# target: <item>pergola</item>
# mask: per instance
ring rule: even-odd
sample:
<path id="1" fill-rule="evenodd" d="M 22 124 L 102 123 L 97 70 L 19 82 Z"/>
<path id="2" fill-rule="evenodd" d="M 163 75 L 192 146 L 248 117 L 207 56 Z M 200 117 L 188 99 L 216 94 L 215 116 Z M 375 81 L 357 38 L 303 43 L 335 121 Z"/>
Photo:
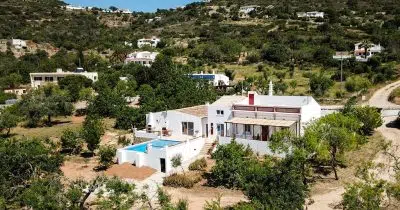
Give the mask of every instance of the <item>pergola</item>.
<path id="1" fill-rule="evenodd" d="M 251 134 L 248 137 L 246 132 L 243 132 L 244 138 L 247 139 L 247 137 L 255 138 L 254 137 L 254 133 L 255 135 L 254 128 L 255 126 L 259 126 L 262 129 L 263 126 L 268 126 L 284 128 L 289 128 L 293 126 L 293 125 L 298 123 L 296 121 L 288 120 L 274 120 L 266 119 L 246 118 L 240 118 L 236 117 L 229 120 L 225 122 L 225 128 L 228 129 L 227 125 L 229 124 L 227 123 L 231 124 L 231 134 L 233 135 L 237 135 L 236 131 L 238 131 L 237 125 L 250 125 L 252 130 Z M 298 135 L 297 127 L 296 125 L 295 133 L 296 131 L 296 135 Z M 267 139 L 263 139 L 262 134 L 260 140 L 264 141 Z M 227 132 L 226 133 L 227 135 L 231 135 Z"/>

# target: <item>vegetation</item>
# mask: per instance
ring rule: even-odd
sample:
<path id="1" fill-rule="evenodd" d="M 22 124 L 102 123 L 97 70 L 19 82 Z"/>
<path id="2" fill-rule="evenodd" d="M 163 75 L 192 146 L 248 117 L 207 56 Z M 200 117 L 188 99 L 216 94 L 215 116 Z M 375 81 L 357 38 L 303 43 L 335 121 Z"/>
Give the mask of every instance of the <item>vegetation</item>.
<path id="1" fill-rule="evenodd" d="M 82 151 L 83 143 L 81 139 L 80 138 L 79 133 L 76 132 L 70 129 L 66 129 L 68 130 L 64 130 L 60 139 L 61 141 L 61 147 L 63 152 L 74 154 L 78 154 Z"/>
<path id="2" fill-rule="evenodd" d="M 194 171 L 201 171 L 206 169 L 207 167 L 207 162 L 205 158 L 203 156 L 203 158 L 196 160 L 189 165 L 189 170 Z"/>
<path id="3" fill-rule="evenodd" d="M 164 186 L 177 187 L 175 188 L 182 187 L 187 188 L 191 188 L 202 179 L 201 175 L 197 174 L 190 175 L 188 174 L 182 174 L 174 173 L 164 178 L 163 183 Z"/>
<path id="4" fill-rule="evenodd" d="M 101 146 L 99 150 L 98 157 L 99 155 L 99 163 L 101 168 L 105 168 L 106 169 L 113 164 L 114 164 L 114 160 L 116 153 L 116 148 L 112 146 Z"/>
<path id="5" fill-rule="evenodd" d="M 83 127 L 81 133 L 82 138 L 83 138 L 87 145 L 87 148 L 93 153 L 95 149 L 99 148 L 99 142 L 100 144 L 101 137 L 104 133 L 104 129 L 102 120 L 96 116 L 92 116 L 91 115 L 87 116 L 83 124 Z"/>

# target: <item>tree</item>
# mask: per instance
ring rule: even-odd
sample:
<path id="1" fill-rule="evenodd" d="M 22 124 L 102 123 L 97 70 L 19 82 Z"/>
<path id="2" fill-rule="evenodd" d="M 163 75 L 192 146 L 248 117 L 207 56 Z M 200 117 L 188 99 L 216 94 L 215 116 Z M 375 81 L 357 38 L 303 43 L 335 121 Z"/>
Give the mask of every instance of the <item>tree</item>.
<path id="1" fill-rule="evenodd" d="M 111 165 L 114 163 L 114 158 L 116 154 L 116 148 L 112 146 L 108 145 L 109 146 L 101 146 L 98 153 L 99 159 L 100 167 L 106 169 Z"/>
<path id="2" fill-rule="evenodd" d="M 20 121 L 19 117 L 12 113 L 10 112 L 12 111 L 5 109 L 7 110 L 3 110 L 0 114 L 0 132 L 3 132 L 1 131 L 6 130 L 6 136 L 9 136 L 10 133 L 12 128 L 16 127 L 19 121 Z"/>
<path id="3" fill-rule="evenodd" d="M 136 194 L 135 190 L 135 186 L 127 182 L 123 181 L 116 177 L 115 177 L 106 181 L 104 190 L 101 189 L 97 196 L 98 197 L 97 201 L 99 205 L 99 209 L 108 210 L 106 209 L 111 209 L 128 210 L 132 208 L 136 202 L 141 198 Z"/>
<path id="4" fill-rule="evenodd" d="M 80 138 L 78 133 L 70 129 L 66 129 L 68 130 L 64 130 L 60 139 L 61 141 L 61 146 L 63 151 L 69 153 L 75 154 L 79 154 L 81 152 L 83 145 L 82 146 L 83 143 Z"/>
<path id="5" fill-rule="evenodd" d="M 83 124 L 83 127 L 81 133 L 82 138 L 84 139 L 87 144 L 88 149 L 93 153 L 95 149 L 97 149 L 99 145 L 101 138 L 101 137 L 104 133 L 103 123 L 101 119 L 99 117 L 92 115 L 88 115 L 85 120 Z"/>
<path id="6" fill-rule="evenodd" d="M 171 164 L 173 168 L 181 167 L 182 168 L 182 172 L 185 173 L 182 165 L 182 155 L 180 154 L 178 154 L 174 156 L 171 159 Z"/>
<path id="7" fill-rule="evenodd" d="M 269 61 L 275 62 L 277 63 L 281 63 L 285 62 L 289 60 L 289 50 L 286 45 L 275 43 L 262 50 L 261 54 L 263 59 Z"/>
<path id="8" fill-rule="evenodd" d="M 92 86 L 92 80 L 89 79 L 84 76 L 80 75 L 69 75 L 59 81 L 58 84 L 61 89 L 68 91 L 68 94 L 73 102 L 75 102 L 79 99 L 79 95 L 80 91 L 84 88 L 88 88 Z"/>
<path id="9" fill-rule="evenodd" d="M 250 198 L 252 202 L 256 202 L 262 204 L 264 208 L 262 209 L 303 209 L 304 202 L 307 195 L 307 188 L 302 181 L 302 176 L 298 172 L 298 165 L 292 158 L 288 157 L 280 161 L 272 161 L 267 159 L 264 163 L 260 163 L 249 168 L 249 170 L 245 176 L 245 194 Z"/>
<path id="10" fill-rule="evenodd" d="M 311 92 L 317 96 L 323 96 L 326 92 L 327 90 L 333 86 L 334 82 L 328 77 L 324 76 L 323 72 L 318 74 L 312 74 L 310 78 L 310 84 L 309 82 Z"/>
<path id="11" fill-rule="evenodd" d="M 347 151 L 354 149 L 357 144 L 361 143 L 360 138 L 357 133 L 361 126 L 361 123 L 356 119 L 352 117 L 346 116 L 341 113 L 335 113 L 333 114 L 327 115 L 321 118 L 315 122 L 306 129 L 304 138 L 311 142 L 315 142 L 312 144 L 318 144 L 320 148 L 315 156 L 315 160 L 324 164 L 329 164 L 334 172 L 336 181 L 338 179 L 337 170 L 337 166 L 339 161 Z"/>
<path id="12" fill-rule="evenodd" d="M 253 152 L 248 148 L 246 148 L 242 145 L 237 143 L 233 139 L 230 144 L 224 145 L 219 145 L 216 151 L 212 154 L 212 158 L 216 160 L 216 164 L 211 170 L 210 176 L 208 180 L 209 184 L 215 186 L 224 186 L 230 188 L 244 188 L 245 181 L 243 178 L 244 174 L 249 166 L 255 160 L 252 158 Z"/>
<path id="13" fill-rule="evenodd" d="M 34 91 L 25 96 L 22 100 L 18 105 L 21 112 L 26 118 L 28 120 L 27 125 L 30 127 L 36 127 L 39 123 L 39 122 L 43 117 L 47 116 L 47 123 L 50 127 L 52 124 L 51 118 L 55 116 L 66 116 L 71 115 L 73 110 L 73 106 L 69 99 L 63 91 L 59 90 L 56 86 L 49 85 Z"/>
<path id="14" fill-rule="evenodd" d="M 368 106 L 359 106 L 361 107 L 356 107 L 354 110 L 353 115 L 358 121 L 362 123 L 362 125 L 360 129 L 362 135 L 371 135 L 373 132 L 375 128 L 377 128 L 383 124 L 383 121 L 381 115 L 376 108 Z"/>
<path id="15" fill-rule="evenodd" d="M 6 206 L 10 207 L 14 205 L 18 205 L 19 198 L 30 185 L 32 178 L 44 176 L 51 174 L 60 173 L 60 167 L 63 162 L 63 158 L 57 151 L 55 146 L 51 141 L 44 139 L 30 139 L 24 138 L 19 140 L 15 139 L 4 139 L 0 140 L 0 156 L 2 157 L 0 161 L 0 197 L 3 198 Z"/>

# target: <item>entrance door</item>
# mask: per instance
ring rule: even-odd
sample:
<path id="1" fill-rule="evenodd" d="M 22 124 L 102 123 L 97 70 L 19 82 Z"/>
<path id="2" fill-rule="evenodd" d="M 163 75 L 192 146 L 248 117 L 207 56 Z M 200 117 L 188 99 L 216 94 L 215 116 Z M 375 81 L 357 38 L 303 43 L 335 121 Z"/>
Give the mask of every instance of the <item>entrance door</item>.
<path id="1" fill-rule="evenodd" d="M 262 139 L 260 140 L 264 141 L 267 141 L 269 136 L 269 126 L 262 126 Z"/>
<path id="2" fill-rule="evenodd" d="M 206 124 L 206 137 L 207 139 L 209 134 L 208 133 L 208 124 Z"/>
<path id="3" fill-rule="evenodd" d="M 166 172 L 166 163 L 164 158 L 160 158 L 160 160 L 161 172 L 164 173 Z"/>
<path id="4" fill-rule="evenodd" d="M 224 136 L 224 124 L 217 124 L 217 135 L 220 136 Z"/>

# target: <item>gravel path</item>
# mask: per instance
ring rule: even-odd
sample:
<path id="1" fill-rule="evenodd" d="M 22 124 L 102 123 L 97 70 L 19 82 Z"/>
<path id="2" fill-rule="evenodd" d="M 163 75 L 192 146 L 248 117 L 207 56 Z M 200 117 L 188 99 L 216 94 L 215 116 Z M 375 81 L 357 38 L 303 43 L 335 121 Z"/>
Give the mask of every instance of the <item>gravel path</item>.
<path id="1" fill-rule="evenodd" d="M 399 87 L 400 87 L 400 80 L 393 83 L 389 84 L 382 88 L 376 91 L 373 95 L 368 102 L 369 105 L 372 106 L 383 108 L 388 107 L 393 107 L 400 108 L 400 105 L 397 105 L 388 101 L 389 96 L 393 90 Z"/>

